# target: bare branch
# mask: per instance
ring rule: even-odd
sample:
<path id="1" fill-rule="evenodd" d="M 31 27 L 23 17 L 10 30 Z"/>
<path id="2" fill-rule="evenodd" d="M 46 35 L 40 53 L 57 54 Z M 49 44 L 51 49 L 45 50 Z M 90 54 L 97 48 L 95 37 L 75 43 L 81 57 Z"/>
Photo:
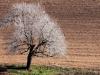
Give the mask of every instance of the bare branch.
<path id="1" fill-rule="evenodd" d="M 38 55 L 40 53 L 44 55 L 45 55 L 45 48 L 47 52 L 50 56 L 57 54 L 58 55 L 64 55 L 66 50 L 65 38 L 63 33 L 62 31 L 55 21 L 51 19 L 47 13 L 45 13 L 44 9 L 42 9 L 40 5 L 33 4 L 29 4 L 24 3 L 20 4 L 14 4 L 11 10 L 11 12 L 9 12 L 9 16 L 11 17 L 10 21 L 9 19 L 3 19 L 9 21 L 11 24 L 13 19 L 13 22 L 15 26 L 15 30 L 12 36 L 16 37 L 17 38 L 12 38 L 11 41 L 14 41 L 14 39 L 16 43 L 12 43 L 11 45 L 12 45 L 13 50 L 17 50 L 15 48 L 19 46 L 20 46 L 21 42 L 22 44 L 23 42 L 28 49 L 30 45 L 34 45 L 35 43 L 35 46 L 33 50 L 32 49 L 32 53 L 37 53 L 34 55 Z M 1 21 L 4 22 L 6 23 L 6 21 Z M 27 52 L 26 50 L 25 52 Z M 18 16 L 15 16 L 16 15 Z"/>
<path id="2" fill-rule="evenodd" d="M 26 50 L 22 52 L 19 53 L 22 54 L 23 54 L 29 51 L 29 49 Z"/>

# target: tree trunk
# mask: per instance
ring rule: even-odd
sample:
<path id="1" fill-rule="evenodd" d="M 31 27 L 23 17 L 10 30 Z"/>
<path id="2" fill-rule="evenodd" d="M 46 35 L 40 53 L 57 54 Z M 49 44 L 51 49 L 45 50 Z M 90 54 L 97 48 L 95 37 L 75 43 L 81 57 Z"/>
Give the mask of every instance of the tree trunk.
<path id="1" fill-rule="evenodd" d="M 30 46 L 29 54 L 28 54 L 27 58 L 27 62 L 26 69 L 29 70 L 30 70 L 30 66 L 32 61 L 32 51 L 34 47 L 35 46 Z"/>
<path id="2" fill-rule="evenodd" d="M 30 70 L 30 67 L 32 59 L 32 55 L 30 54 L 28 54 L 27 59 L 27 64 L 26 69 L 29 70 Z"/>

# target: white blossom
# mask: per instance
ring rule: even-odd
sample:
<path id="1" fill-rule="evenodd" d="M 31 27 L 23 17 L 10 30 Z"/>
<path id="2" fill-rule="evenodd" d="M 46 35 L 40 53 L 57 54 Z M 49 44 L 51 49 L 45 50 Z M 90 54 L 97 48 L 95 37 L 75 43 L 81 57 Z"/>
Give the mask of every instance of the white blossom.
<path id="1" fill-rule="evenodd" d="M 52 19 L 50 17 L 45 11 L 39 4 L 33 4 L 21 3 L 19 4 L 14 4 L 8 14 L 3 20 L 4 20 L 5 23 L 6 19 L 8 24 L 9 22 L 15 25 L 15 30 L 12 36 L 12 37 L 11 41 L 14 42 L 13 41 L 17 43 L 13 43 L 9 44 L 12 45 L 9 47 L 13 50 L 17 50 L 23 47 L 18 47 L 18 48 L 14 46 L 18 46 L 20 44 L 24 44 L 22 43 L 29 44 L 35 44 L 36 47 L 41 41 L 47 41 L 45 45 L 46 54 L 47 52 L 50 55 L 64 55 L 66 52 L 66 43 L 64 34 L 58 24 Z M 40 47 L 37 51 L 40 51 L 44 49 L 44 45 Z M 0 22 L 0 25 L 3 24 L 2 22 Z M 6 18 L 9 17 L 11 18 Z"/>

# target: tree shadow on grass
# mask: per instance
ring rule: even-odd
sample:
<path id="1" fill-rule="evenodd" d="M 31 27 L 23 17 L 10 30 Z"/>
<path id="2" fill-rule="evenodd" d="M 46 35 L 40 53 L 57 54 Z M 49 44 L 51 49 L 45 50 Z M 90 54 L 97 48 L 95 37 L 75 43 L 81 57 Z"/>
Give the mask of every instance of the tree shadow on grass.
<path id="1" fill-rule="evenodd" d="M 10 69 L 21 70 L 26 70 L 26 66 L 22 66 L 10 65 L 0 65 L 0 73 L 4 72 L 6 72 Z M 0 75 L 1 75 L 2 74 L 0 74 Z"/>
<path id="2" fill-rule="evenodd" d="M 0 75 L 9 75 L 7 71 L 7 68 L 1 65 L 0 66 Z"/>
<path id="3" fill-rule="evenodd" d="M 4 66 L 8 69 L 12 69 L 21 70 L 26 70 L 26 66 L 21 66 L 9 65 Z"/>
<path id="4" fill-rule="evenodd" d="M 0 65 L 0 72 L 7 72 L 7 68 Z"/>

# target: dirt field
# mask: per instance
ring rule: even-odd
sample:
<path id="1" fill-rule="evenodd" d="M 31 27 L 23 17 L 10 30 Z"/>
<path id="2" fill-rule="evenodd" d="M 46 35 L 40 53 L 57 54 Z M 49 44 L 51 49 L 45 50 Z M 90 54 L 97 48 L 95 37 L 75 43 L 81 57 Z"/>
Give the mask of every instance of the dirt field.
<path id="1" fill-rule="evenodd" d="M 53 65 L 74 67 L 78 67 L 95 68 L 100 68 L 100 32 L 100 0 L 36 0 L 36 2 L 39 1 L 41 5 L 45 7 L 46 11 L 49 15 L 55 19 L 62 28 L 65 34 L 66 38 L 66 44 L 68 48 L 67 50 L 67 54 L 65 58 L 59 58 L 61 59 L 53 58 L 54 59 L 48 58 L 33 58 L 33 63 L 36 64 L 42 64 Z M 5 29 L 1 29 L 3 30 L 0 30 L 0 51 L 1 49 L 0 56 L 0 63 L 10 63 L 8 64 L 15 63 L 24 63 L 26 62 L 25 58 L 27 58 L 23 55 L 19 55 L 13 56 L 9 55 L 5 55 L 5 51 L 4 47 L 5 47 L 4 43 L 8 41 L 10 34 L 11 31 Z M 13 3 L 20 2 L 24 2 L 22 1 L 29 2 L 33 0 L 0 0 L 0 14 L 2 19 L 3 15 L 7 13 L 8 8 L 10 8 Z"/>

